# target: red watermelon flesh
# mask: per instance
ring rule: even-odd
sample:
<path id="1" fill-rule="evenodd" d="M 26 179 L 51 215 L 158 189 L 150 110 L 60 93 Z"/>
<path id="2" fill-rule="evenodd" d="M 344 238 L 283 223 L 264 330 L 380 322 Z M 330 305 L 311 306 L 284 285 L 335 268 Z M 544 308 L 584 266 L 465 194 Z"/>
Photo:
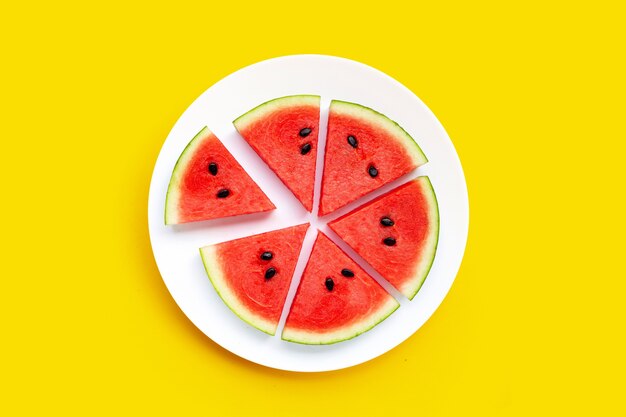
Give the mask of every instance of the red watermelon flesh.
<path id="1" fill-rule="evenodd" d="M 437 247 L 439 230 L 439 215 L 436 197 L 428 177 L 419 177 L 379 197 L 359 208 L 329 223 L 328 226 L 334 231 L 380 274 L 408 298 L 412 300 L 421 287 L 432 265 Z"/>
<path id="2" fill-rule="evenodd" d="M 199 249 L 207 273 L 215 289 L 226 305 L 239 317 L 253 326 L 273 336 L 279 321 L 308 224 L 305 224 L 221 243 Z M 275 269 L 273 275 L 269 272 L 271 268 Z"/>
<path id="3" fill-rule="evenodd" d="M 309 260 L 302 277 L 289 313 L 282 336 L 284 340 L 306 344 L 331 344 L 352 338 L 370 329 L 383 320 L 399 307 L 399 303 L 392 297 L 371 277 L 326 236 L 320 232 L 317 237 Z M 332 284 L 326 282 L 332 279 Z"/>
<path id="4" fill-rule="evenodd" d="M 330 108 L 319 216 L 323 216 L 404 175 L 428 161 L 411 136 L 396 123 L 385 116 L 369 108 L 354 103 L 332 100 Z"/>
<path id="5" fill-rule="evenodd" d="M 274 205 L 217 138 L 206 126 L 194 137 L 184 150 L 176 163 L 168 188 L 165 213 L 165 224 L 177 224 L 273 210 Z"/>
<path id="6" fill-rule="evenodd" d="M 308 211 L 312 211 L 319 125 L 320 103 L 320 96 L 300 95 L 277 98 L 262 104 L 236 119 L 233 124 L 242 136 L 301 202 Z"/>

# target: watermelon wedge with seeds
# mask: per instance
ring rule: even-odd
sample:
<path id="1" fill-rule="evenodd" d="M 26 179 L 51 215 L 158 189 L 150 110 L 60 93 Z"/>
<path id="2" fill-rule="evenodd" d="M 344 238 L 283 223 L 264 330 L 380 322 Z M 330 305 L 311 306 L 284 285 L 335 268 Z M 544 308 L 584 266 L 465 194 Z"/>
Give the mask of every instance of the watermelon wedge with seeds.
<path id="1" fill-rule="evenodd" d="M 167 192 L 165 212 L 165 221 L 167 225 L 184 223 L 266 211 L 275 209 L 274 205 L 213 133 L 206 126 L 189 143 L 180 156 L 173 171 Z"/>
<path id="2" fill-rule="evenodd" d="M 353 338 L 372 328 L 385 319 L 399 307 L 399 303 L 392 297 L 368 274 L 324 234 L 320 232 L 317 237 L 313 249 L 299 285 L 282 334 L 283 340 L 305 344 L 330 344 Z"/>
<path id="3" fill-rule="evenodd" d="M 207 274 L 217 293 L 231 310 L 243 320 L 258 329 L 271 335 L 275 334 L 304 238 L 309 224 L 305 224 L 225 242 L 201 248 L 200 252 Z"/>
<path id="4" fill-rule="evenodd" d="M 330 107 L 319 215 L 323 216 L 332 212 L 426 163 L 427 159 L 420 148 L 410 135 L 395 122 L 379 112 L 361 105 L 337 100 L 332 100 Z"/>
<path id="5" fill-rule="evenodd" d="M 413 299 L 421 287 L 429 272 L 434 259 L 438 242 L 439 228 L 439 216 L 437 200 L 429 178 L 424 176 L 411 181 L 328 223 L 329 227 L 350 246 L 381 275 L 409 299 Z"/>
<path id="6" fill-rule="evenodd" d="M 235 127 L 241 135 L 300 201 L 308 211 L 312 210 L 317 153 L 320 107 L 320 97 L 312 95 L 298 95 L 283 97 L 268 101 L 258 106 L 236 119 L 233 123 Z"/>

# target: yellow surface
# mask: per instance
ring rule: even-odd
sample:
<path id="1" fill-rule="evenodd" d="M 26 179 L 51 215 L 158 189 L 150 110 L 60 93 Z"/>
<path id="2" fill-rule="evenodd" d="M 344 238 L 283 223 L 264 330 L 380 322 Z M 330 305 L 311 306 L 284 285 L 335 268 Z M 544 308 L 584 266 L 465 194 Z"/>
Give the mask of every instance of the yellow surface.
<path id="1" fill-rule="evenodd" d="M 152 415 L 257 416 L 396 415 L 401 416 L 624 415 L 624 294 L 626 278 L 624 263 L 624 162 L 624 10 L 597 0 L 584 6 L 544 2 L 447 4 L 443 2 L 403 5 L 388 2 L 325 2 L 245 5 L 232 2 L 194 6 L 181 2 L 136 4 L 126 1 L 3 5 L 0 10 L 1 82 L 2 263 L 0 415 Z M 418 333 L 385 356 L 351 369 L 323 374 L 295 374 L 258 367 L 219 348 L 191 325 L 167 293 L 153 260 L 148 239 L 146 212 L 149 178 L 162 142 L 179 115 L 208 86 L 241 67 L 269 57 L 304 52 L 324 53 L 356 59 L 385 71 L 408 86 L 429 105 L 447 129 L 462 159 L 470 190 L 471 222 L 467 252 L 456 282 L 440 309 Z"/>

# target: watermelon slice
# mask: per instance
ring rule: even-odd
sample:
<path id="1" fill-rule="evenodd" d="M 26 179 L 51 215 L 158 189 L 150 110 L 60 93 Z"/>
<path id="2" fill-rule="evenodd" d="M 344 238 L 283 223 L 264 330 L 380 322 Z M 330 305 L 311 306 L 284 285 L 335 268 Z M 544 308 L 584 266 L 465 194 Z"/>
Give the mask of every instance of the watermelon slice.
<path id="1" fill-rule="evenodd" d="M 352 338 L 370 329 L 385 319 L 399 307 L 399 303 L 392 297 L 370 276 L 352 260 L 324 234 L 320 233 L 317 238 L 294 299 L 282 336 L 284 340 L 305 344 L 331 344 Z"/>
<path id="2" fill-rule="evenodd" d="M 428 177 L 419 177 L 377 198 L 363 206 L 329 223 L 330 227 L 378 272 L 408 298 L 412 300 L 421 287 L 432 265 L 437 247 L 439 230 L 439 217 L 437 199 Z"/>
<path id="3" fill-rule="evenodd" d="M 165 223 L 170 225 L 272 210 L 276 209 L 274 205 L 213 133 L 206 126 L 189 143 L 180 156 L 173 170 L 167 193 L 165 212 Z"/>
<path id="4" fill-rule="evenodd" d="M 427 158 L 409 134 L 396 123 L 380 113 L 355 103 L 333 100 L 330 109 L 319 215 L 323 216 L 398 178 L 427 162 Z"/>
<path id="5" fill-rule="evenodd" d="M 224 302 L 237 316 L 258 329 L 271 335 L 275 334 L 301 248 L 308 224 L 305 224 L 208 246 L 200 249 L 201 256 L 207 273 L 215 289 Z"/>
<path id="6" fill-rule="evenodd" d="M 312 211 L 317 152 L 320 106 L 320 96 L 298 95 L 278 98 L 262 104 L 241 116 L 232 123 L 242 136 L 301 202 L 308 211 Z"/>

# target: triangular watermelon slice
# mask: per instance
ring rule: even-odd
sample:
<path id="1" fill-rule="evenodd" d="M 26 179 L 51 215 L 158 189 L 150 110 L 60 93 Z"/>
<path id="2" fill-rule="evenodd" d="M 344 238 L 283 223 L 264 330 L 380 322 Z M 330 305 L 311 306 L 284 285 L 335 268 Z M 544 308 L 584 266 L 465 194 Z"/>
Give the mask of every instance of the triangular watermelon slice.
<path id="1" fill-rule="evenodd" d="M 282 334 L 282 339 L 303 344 L 331 344 L 352 338 L 370 329 L 385 319 L 399 307 L 399 303 L 392 297 L 370 276 L 352 260 L 324 234 L 319 233 L 297 291 Z"/>
<path id="2" fill-rule="evenodd" d="M 221 243 L 201 248 L 200 251 L 206 271 L 215 289 L 226 305 L 238 316 L 251 325 L 269 334 L 274 335 L 279 321 L 308 224 L 305 224 Z"/>
<path id="3" fill-rule="evenodd" d="M 320 105 L 320 97 L 311 95 L 298 95 L 278 98 L 262 104 L 241 116 L 232 123 L 243 137 L 257 153 L 301 202 L 308 211 L 312 211 L 319 125 Z"/>
<path id="4" fill-rule="evenodd" d="M 266 211 L 275 209 L 274 205 L 213 133 L 206 126 L 191 140 L 178 159 L 171 177 L 167 193 L 165 213 L 165 223 L 170 225 Z"/>
<path id="5" fill-rule="evenodd" d="M 419 147 L 409 134 L 396 123 L 380 113 L 355 103 L 333 100 L 330 107 L 319 216 L 323 216 L 334 211 L 426 163 L 427 159 Z"/>
<path id="6" fill-rule="evenodd" d="M 329 223 L 330 227 L 378 272 L 408 298 L 412 300 L 421 287 L 432 265 L 437 247 L 439 230 L 439 217 L 437 199 L 428 177 L 419 177 L 379 197 L 359 208 Z"/>

